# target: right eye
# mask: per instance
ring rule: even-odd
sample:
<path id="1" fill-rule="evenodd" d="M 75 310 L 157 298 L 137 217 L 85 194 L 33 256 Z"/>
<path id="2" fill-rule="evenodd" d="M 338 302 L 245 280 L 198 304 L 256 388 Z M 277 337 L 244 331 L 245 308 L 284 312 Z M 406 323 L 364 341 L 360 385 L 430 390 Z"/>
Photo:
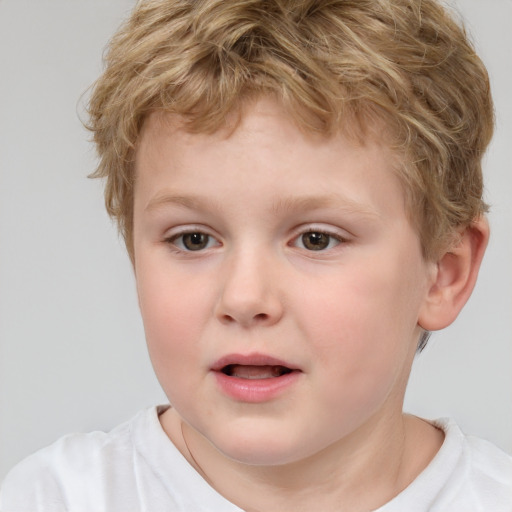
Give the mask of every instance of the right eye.
<path id="1" fill-rule="evenodd" d="M 212 236 L 199 231 L 192 231 L 190 232 L 181 233 L 170 237 L 165 240 L 183 251 L 199 251 L 219 245 L 219 242 Z"/>

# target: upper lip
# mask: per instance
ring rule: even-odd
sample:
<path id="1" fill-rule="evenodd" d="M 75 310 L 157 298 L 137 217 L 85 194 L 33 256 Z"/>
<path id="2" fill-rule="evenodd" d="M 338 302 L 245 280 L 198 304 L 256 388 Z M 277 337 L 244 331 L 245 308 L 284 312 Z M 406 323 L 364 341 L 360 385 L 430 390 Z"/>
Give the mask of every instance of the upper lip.
<path id="1" fill-rule="evenodd" d="M 220 371 L 229 365 L 263 366 L 281 366 L 293 370 L 299 370 L 299 368 L 289 362 L 268 355 L 257 353 L 253 353 L 251 354 L 229 354 L 224 356 L 219 359 L 212 365 L 211 370 L 216 371 Z"/>

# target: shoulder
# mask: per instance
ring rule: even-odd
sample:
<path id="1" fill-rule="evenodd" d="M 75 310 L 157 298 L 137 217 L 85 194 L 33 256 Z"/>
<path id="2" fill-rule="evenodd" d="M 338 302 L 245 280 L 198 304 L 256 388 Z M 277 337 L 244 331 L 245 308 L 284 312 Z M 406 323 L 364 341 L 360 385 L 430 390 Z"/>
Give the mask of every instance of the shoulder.
<path id="1" fill-rule="evenodd" d="M 149 414 L 151 410 L 142 411 L 133 419 L 120 425 L 108 433 L 102 432 L 83 433 L 67 435 L 49 446 L 40 450 L 22 461 L 12 469 L 3 482 L 0 491 L 0 508 L 11 511 L 24 510 L 51 510 L 57 512 L 61 510 L 68 510 L 68 504 L 83 498 L 86 502 L 94 498 L 86 495 L 88 490 L 96 488 L 116 474 L 122 473 L 124 468 L 130 468 L 129 462 L 132 458 L 133 446 L 131 439 L 132 426 L 141 416 Z"/>
<path id="2" fill-rule="evenodd" d="M 187 461 L 167 436 L 159 421 L 159 416 L 169 406 L 159 406 L 142 411 L 131 420 L 107 433 L 101 432 L 68 435 L 26 459 L 16 466 L 6 478 L 0 490 L 0 511 L 12 512 L 165 512 L 191 510 L 199 512 L 226 511 L 242 512 L 213 489 Z"/>
<path id="3" fill-rule="evenodd" d="M 377 510 L 380 512 L 408 512 L 412 510 L 416 512 L 512 512 L 512 457 L 489 442 L 475 437 L 465 435 L 452 419 L 440 419 L 430 423 L 444 432 L 445 438 L 441 447 L 430 463 L 416 478 L 412 483 L 390 502 Z"/>
<path id="4" fill-rule="evenodd" d="M 474 484 L 497 493 L 504 491 L 508 497 L 509 503 L 512 509 L 512 456 L 506 453 L 488 441 L 471 436 L 465 436 L 464 449 L 464 453 L 467 460 L 467 464 L 468 478 L 472 480 Z"/>
<path id="5" fill-rule="evenodd" d="M 446 438 L 445 442 L 447 455 L 451 455 L 454 463 L 452 472 L 447 480 L 444 491 L 447 501 L 451 500 L 454 504 L 453 510 L 458 510 L 454 505 L 458 503 L 466 503 L 471 504 L 470 510 L 480 511 L 484 512 L 490 510 L 497 512 L 512 510 L 512 457 L 488 441 L 472 436 L 465 435 L 453 420 L 438 420 L 438 424 L 445 432 Z"/>
<path id="6" fill-rule="evenodd" d="M 53 473 L 60 472 L 67 473 L 75 471 L 80 471 L 102 462 L 107 457 L 120 455 L 130 443 L 130 422 L 126 422 L 109 432 L 74 433 L 66 435 L 50 445 L 38 451 L 24 460 L 14 468 L 8 476 L 17 474 L 22 471 L 34 471 L 38 468 L 43 468 Z"/>

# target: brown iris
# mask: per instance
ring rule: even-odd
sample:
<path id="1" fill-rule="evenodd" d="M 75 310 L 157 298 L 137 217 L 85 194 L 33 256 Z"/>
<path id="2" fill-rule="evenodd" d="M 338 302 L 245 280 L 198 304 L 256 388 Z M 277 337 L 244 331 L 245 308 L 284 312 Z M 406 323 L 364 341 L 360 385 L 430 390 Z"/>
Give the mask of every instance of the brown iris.
<path id="1" fill-rule="evenodd" d="M 302 240 L 303 244 L 306 249 L 315 251 L 322 250 L 328 247 L 330 242 L 330 236 L 326 234 L 319 232 L 307 232 L 302 235 Z"/>
<path id="2" fill-rule="evenodd" d="M 191 251 L 195 251 L 203 249 L 208 245 L 209 239 L 209 235 L 202 233 L 196 232 L 194 233 L 187 233 L 182 236 L 183 241 L 183 245 L 187 250 Z"/>

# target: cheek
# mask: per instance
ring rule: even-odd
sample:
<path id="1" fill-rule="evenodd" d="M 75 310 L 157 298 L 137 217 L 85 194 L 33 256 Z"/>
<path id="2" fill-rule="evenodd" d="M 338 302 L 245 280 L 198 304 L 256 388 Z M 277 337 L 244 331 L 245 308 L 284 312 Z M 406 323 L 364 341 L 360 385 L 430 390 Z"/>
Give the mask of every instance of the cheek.
<path id="1" fill-rule="evenodd" d="M 199 354 L 197 346 L 203 324 L 204 326 L 207 305 L 197 298 L 202 296 L 194 289 L 194 283 L 185 283 L 169 274 L 160 274 L 153 270 L 146 273 L 142 267 L 137 273 L 137 284 L 139 300 L 149 354 L 157 377 L 168 396 L 174 387 L 180 383 L 187 385 L 191 377 L 191 372 L 187 372 L 186 368 L 200 365 Z"/>
<path id="2" fill-rule="evenodd" d="M 398 266 L 392 267 L 381 259 L 381 264 L 366 265 L 351 267 L 351 272 L 331 282 L 324 290 L 322 299 L 311 293 L 303 303 L 304 313 L 308 326 L 302 328 L 308 330 L 310 339 L 314 340 L 316 355 L 326 370 L 322 377 L 327 385 L 330 381 L 333 394 L 330 399 L 349 401 L 354 408 L 382 400 L 397 381 L 402 382 L 409 371 L 409 363 L 414 346 L 414 338 L 417 331 L 417 310 L 418 297 L 413 293 L 414 283 L 409 282 L 410 276 Z"/>
<path id="3" fill-rule="evenodd" d="M 360 272 L 355 268 L 349 274 L 336 279 L 331 279 L 325 286 L 316 288 L 324 291 L 309 293 L 301 299 L 301 307 L 303 311 L 302 321 L 309 324 L 308 330 L 317 341 L 327 349 L 336 349 L 340 340 L 343 344 L 343 350 L 358 351 L 371 347 L 378 349 L 387 343 L 391 343 L 408 317 L 412 317 L 413 307 L 409 307 L 409 300 L 405 295 L 406 287 L 391 277 L 378 272 L 377 267 L 369 271 L 367 267 Z"/>

